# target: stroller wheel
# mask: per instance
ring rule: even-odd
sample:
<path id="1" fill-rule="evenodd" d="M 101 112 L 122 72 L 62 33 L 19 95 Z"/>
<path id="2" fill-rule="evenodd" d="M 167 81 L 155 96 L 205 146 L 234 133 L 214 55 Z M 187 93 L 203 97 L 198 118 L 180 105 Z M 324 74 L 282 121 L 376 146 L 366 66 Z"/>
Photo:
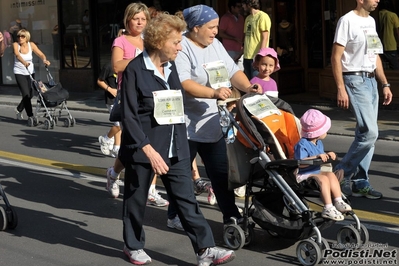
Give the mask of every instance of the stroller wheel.
<path id="1" fill-rule="evenodd" d="M 76 125 L 76 121 L 75 118 L 72 118 L 71 121 L 71 125 L 72 127 Z"/>
<path id="2" fill-rule="evenodd" d="M 369 239 L 369 233 L 367 228 L 362 224 L 360 224 L 360 230 L 359 234 L 360 232 L 361 244 L 363 244 L 364 245 L 368 243 Z M 356 229 L 356 224 L 354 224 L 353 225 Z"/>
<path id="3" fill-rule="evenodd" d="M 39 121 L 37 117 L 35 117 L 37 116 L 33 117 L 33 126 L 37 126 L 39 123 Z"/>
<path id="4" fill-rule="evenodd" d="M 245 244 L 245 236 L 244 232 L 240 226 L 235 224 L 228 224 L 230 225 L 226 225 L 224 231 L 224 236 L 223 234 L 225 244 L 231 249 L 236 250 L 241 249 Z"/>
<path id="5" fill-rule="evenodd" d="M 338 231 L 337 236 L 337 238 L 338 246 L 342 248 L 343 249 L 353 249 L 359 247 L 362 242 L 360 234 L 355 227 L 351 225 L 346 225 L 348 226 L 344 226 Z"/>
<path id="6" fill-rule="evenodd" d="M 247 229 L 248 233 L 244 232 L 245 237 L 245 241 L 244 246 L 247 246 L 252 242 L 254 234 L 254 226 L 256 226 L 252 223 L 250 223 L 249 225 L 248 223 Z"/>
<path id="7" fill-rule="evenodd" d="M 7 225 L 7 217 L 4 209 L 1 205 L 0 207 L 0 231 L 4 231 L 6 229 Z"/>
<path id="8" fill-rule="evenodd" d="M 318 264 L 321 258 L 321 250 L 318 244 L 312 240 L 308 239 L 307 239 L 300 241 L 296 249 L 297 258 L 301 264 L 306 266 L 310 266 Z"/>
<path id="9" fill-rule="evenodd" d="M 51 123 L 49 119 L 46 119 L 44 122 L 44 129 L 48 130 L 51 126 Z"/>
<path id="10" fill-rule="evenodd" d="M 18 223 L 18 217 L 14 208 L 10 206 L 6 209 L 7 220 L 8 218 L 7 227 L 10 229 L 15 229 Z"/>
<path id="11" fill-rule="evenodd" d="M 70 127 L 71 125 L 71 120 L 68 118 L 67 117 L 64 121 L 64 126 L 66 127 Z"/>

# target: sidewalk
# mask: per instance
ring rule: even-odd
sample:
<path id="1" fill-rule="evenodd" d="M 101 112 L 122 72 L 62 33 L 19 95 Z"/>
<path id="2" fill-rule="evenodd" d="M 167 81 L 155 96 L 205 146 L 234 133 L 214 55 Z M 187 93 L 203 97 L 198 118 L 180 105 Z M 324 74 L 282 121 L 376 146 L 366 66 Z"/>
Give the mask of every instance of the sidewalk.
<path id="1" fill-rule="evenodd" d="M 335 102 L 330 100 L 322 99 L 310 93 L 300 93 L 302 94 L 283 95 L 281 98 L 291 104 L 296 116 L 301 117 L 304 112 L 310 108 L 318 109 L 331 118 L 332 124 L 329 134 L 349 136 L 354 136 L 355 121 L 350 111 L 337 108 Z M 67 102 L 67 106 L 71 111 L 75 110 L 82 111 L 107 113 L 108 112 L 105 106 L 103 91 L 98 90 L 88 93 L 82 93 L 70 91 L 70 96 Z M 399 106 L 384 106 L 380 105 L 379 118 L 379 139 L 395 141 L 399 141 Z M 0 105 L 6 105 L 17 106 L 21 99 L 18 88 L 11 86 L 0 86 Z M 36 103 L 36 96 L 31 100 L 34 107 Z"/>

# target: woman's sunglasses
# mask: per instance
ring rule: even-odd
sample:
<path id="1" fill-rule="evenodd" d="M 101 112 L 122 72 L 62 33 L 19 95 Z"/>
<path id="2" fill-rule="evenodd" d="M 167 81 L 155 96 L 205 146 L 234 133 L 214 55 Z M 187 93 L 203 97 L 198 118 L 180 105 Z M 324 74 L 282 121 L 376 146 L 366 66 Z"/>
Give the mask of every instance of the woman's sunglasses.
<path id="1" fill-rule="evenodd" d="M 21 38 L 25 38 L 27 36 L 23 35 L 19 35 L 16 37 Z"/>

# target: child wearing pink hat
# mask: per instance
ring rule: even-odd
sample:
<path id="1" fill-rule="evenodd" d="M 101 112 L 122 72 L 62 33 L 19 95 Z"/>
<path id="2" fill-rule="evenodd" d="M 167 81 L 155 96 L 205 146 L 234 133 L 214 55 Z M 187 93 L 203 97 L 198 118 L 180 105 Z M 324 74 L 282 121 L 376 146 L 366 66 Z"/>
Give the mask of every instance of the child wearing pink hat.
<path id="1" fill-rule="evenodd" d="M 278 89 L 275 80 L 270 77 L 271 74 L 279 70 L 280 68 L 279 62 L 276 51 L 272 48 L 261 48 L 257 54 L 254 59 L 253 66 L 258 72 L 257 76 L 253 77 L 250 81 L 251 84 L 256 84 L 256 83 L 261 85 L 263 89 L 263 93 L 269 96 L 278 98 Z"/>
<path id="2" fill-rule="evenodd" d="M 336 159 L 336 154 L 332 152 L 325 153 L 322 141 L 327 135 L 327 133 L 331 126 L 331 119 L 319 111 L 314 109 L 308 109 L 300 119 L 301 127 L 301 138 L 294 148 L 294 157 L 301 160 L 308 159 L 321 159 L 324 163 L 330 158 L 334 160 Z M 297 183 L 301 182 L 310 178 L 313 178 L 318 184 L 320 188 L 321 196 L 324 206 L 322 213 L 322 217 L 336 221 L 340 221 L 344 219 L 342 213 L 351 211 L 352 207 L 343 201 L 339 182 L 336 176 L 333 172 L 321 172 L 321 168 L 320 165 L 308 165 L 306 166 L 300 166 L 297 176 Z M 333 205 L 332 199 L 335 201 Z"/>

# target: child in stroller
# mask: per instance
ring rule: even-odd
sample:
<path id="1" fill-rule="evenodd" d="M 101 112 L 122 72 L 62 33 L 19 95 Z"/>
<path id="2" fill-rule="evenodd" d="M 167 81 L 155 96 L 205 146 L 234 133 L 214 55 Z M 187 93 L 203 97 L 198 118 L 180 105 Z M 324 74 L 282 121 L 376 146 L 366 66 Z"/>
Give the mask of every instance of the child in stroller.
<path id="1" fill-rule="evenodd" d="M 302 265 L 316 265 L 321 259 L 322 250 L 330 249 L 329 243 L 320 235 L 322 230 L 334 224 L 334 220 L 323 218 L 321 212 L 309 209 L 308 201 L 320 206 L 320 204 L 311 200 L 312 197 L 320 198 L 320 192 L 314 184 L 306 182 L 297 183 L 296 176 L 300 165 L 320 166 L 324 162 L 320 159 L 300 160 L 294 159 L 294 147 L 300 138 L 300 120 L 294 116 L 291 106 L 280 99 L 258 94 L 245 94 L 237 103 L 236 118 L 228 111 L 225 105 L 219 105 L 220 122 L 227 144 L 229 175 L 229 188 L 233 189 L 246 184 L 246 192 L 242 221 L 234 221 L 224 229 L 224 242 L 230 249 L 238 249 L 249 244 L 254 236 L 255 223 L 273 236 L 301 240 L 297 246 L 297 257 Z M 352 247 L 367 243 L 369 236 L 366 227 L 362 225 L 353 211 L 349 211 L 344 214 L 353 217 L 354 223 L 340 228 L 337 234 L 337 245 L 345 248 L 348 244 Z M 236 134 L 231 133 L 235 130 Z"/>
<path id="2" fill-rule="evenodd" d="M 314 159 L 321 159 L 324 163 L 329 159 L 336 160 L 336 153 L 332 152 L 325 153 L 322 141 L 327 135 L 327 133 L 331 126 L 331 119 L 318 110 L 312 109 L 308 109 L 300 119 L 301 127 L 301 138 L 295 146 L 294 151 L 295 159 L 303 160 Z M 342 213 L 352 211 L 351 206 L 343 201 L 339 182 L 336 175 L 332 172 L 325 172 L 320 170 L 321 167 L 316 165 L 314 166 L 307 165 L 303 166 L 299 166 L 299 170 L 296 177 L 298 183 L 311 179 L 315 180 L 320 189 L 322 201 L 325 205 L 322 212 L 322 217 L 338 221 L 344 220 Z M 332 203 L 331 195 L 334 199 L 334 206 Z"/>

